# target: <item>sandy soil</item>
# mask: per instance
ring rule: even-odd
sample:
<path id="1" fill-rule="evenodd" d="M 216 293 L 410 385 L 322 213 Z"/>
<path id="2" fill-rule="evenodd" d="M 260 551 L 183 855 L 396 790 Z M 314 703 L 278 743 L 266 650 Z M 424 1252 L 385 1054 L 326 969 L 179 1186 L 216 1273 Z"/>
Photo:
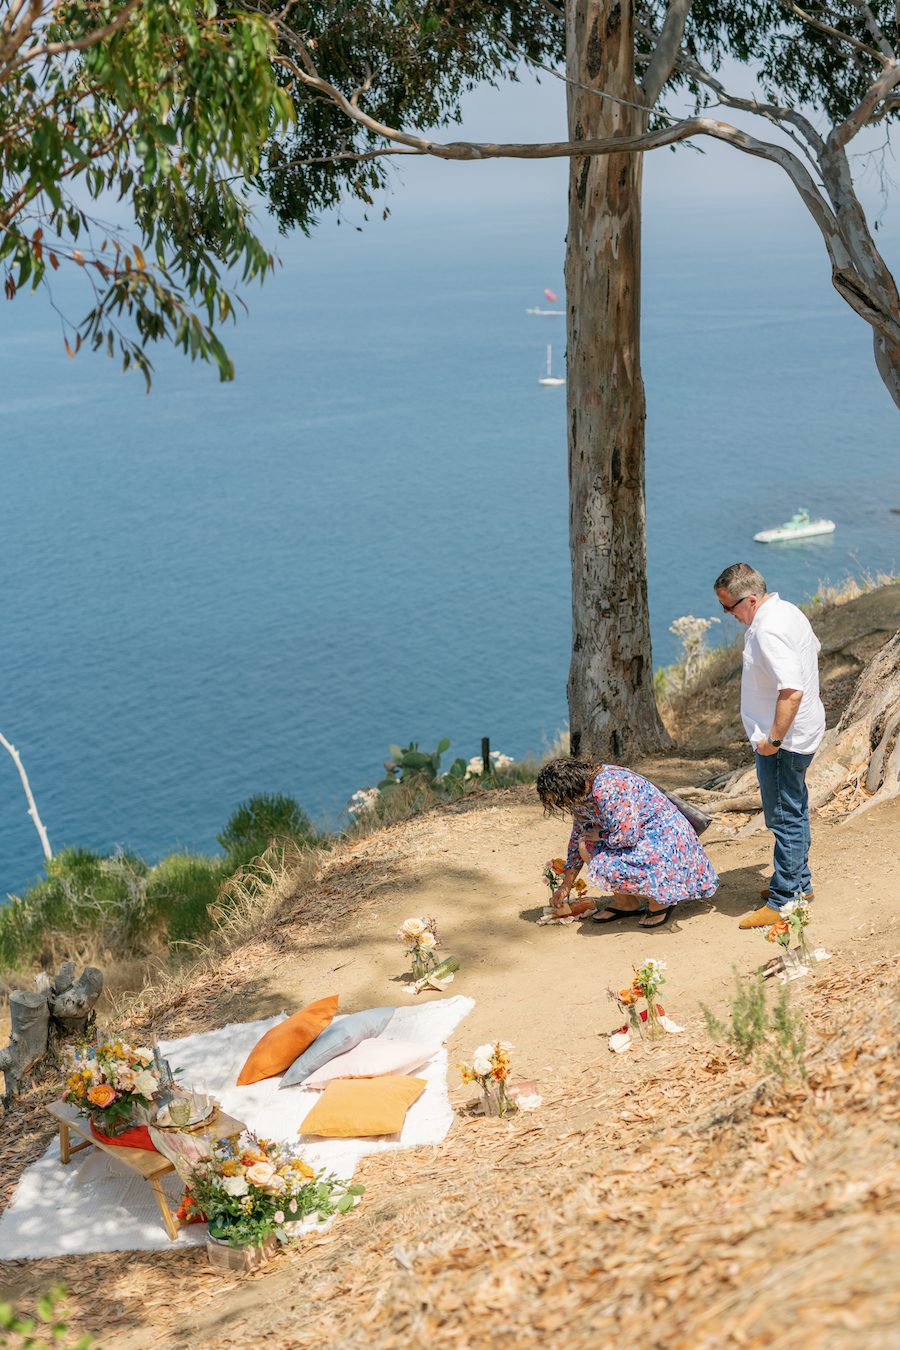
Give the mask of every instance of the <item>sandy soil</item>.
<path id="1" fill-rule="evenodd" d="M 545 897 L 539 878 L 545 860 L 562 852 L 568 839 L 564 824 L 546 818 L 531 802 L 454 807 L 423 817 L 358 844 L 320 883 L 324 905 L 352 898 L 356 904 L 336 931 L 308 930 L 305 924 L 291 933 L 290 951 L 254 970 L 247 989 L 236 991 L 230 1007 L 217 1009 L 223 1020 L 294 1008 L 325 993 L 340 992 L 342 1010 L 406 1000 L 402 949 L 393 934 L 407 915 L 434 914 L 446 949 L 459 957 L 462 966 L 451 989 L 474 997 L 477 1005 L 451 1041 L 451 1057 L 467 1055 L 473 1045 L 499 1035 L 515 1042 L 517 1066 L 529 1077 L 582 1066 L 586 1044 L 610 1027 L 613 1015 L 605 990 L 627 982 L 632 966 L 652 954 L 668 961 L 669 999 L 678 1017 L 697 1018 L 700 1001 L 717 1004 L 733 983 L 732 966 L 748 972 L 772 952 L 759 933 L 738 931 L 737 918 L 755 905 L 771 858 L 771 838 L 765 833 L 740 839 L 713 825 L 708 834 L 708 851 L 722 883 L 713 901 L 682 904 L 662 930 L 646 932 L 630 919 L 607 927 L 588 922 L 568 926 L 536 927 Z M 897 948 L 900 875 L 897 853 L 900 802 L 867 813 L 854 825 L 817 824 L 814 833 L 815 933 L 827 946 L 850 955 Z"/>

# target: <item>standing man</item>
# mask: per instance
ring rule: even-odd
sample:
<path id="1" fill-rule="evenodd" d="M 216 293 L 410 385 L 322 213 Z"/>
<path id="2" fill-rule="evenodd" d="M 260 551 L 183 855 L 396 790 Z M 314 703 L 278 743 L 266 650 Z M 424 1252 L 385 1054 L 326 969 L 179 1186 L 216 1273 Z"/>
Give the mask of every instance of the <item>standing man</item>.
<path id="1" fill-rule="evenodd" d="M 820 645 L 807 618 L 796 606 L 767 591 L 764 577 L 747 563 L 736 563 L 725 569 L 713 584 L 721 606 L 746 628 L 741 689 L 741 718 L 754 752 L 766 826 L 775 834 L 774 867 L 764 906 L 740 919 L 740 929 L 768 926 L 778 919 L 781 907 L 793 899 L 812 899 L 813 891 L 808 860 L 810 833 L 806 772 L 825 732 L 825 711 L 819 694 L 818 657 Z"/>

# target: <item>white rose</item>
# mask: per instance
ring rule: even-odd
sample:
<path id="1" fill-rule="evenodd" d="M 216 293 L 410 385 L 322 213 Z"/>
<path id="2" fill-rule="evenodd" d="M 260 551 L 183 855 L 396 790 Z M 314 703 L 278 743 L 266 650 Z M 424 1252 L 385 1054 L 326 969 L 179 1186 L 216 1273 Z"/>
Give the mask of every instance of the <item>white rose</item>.
<path id="1" fill-rule="evenodd" d="M 494 1047 L 494 1043 L 485 1043 L 475 1048 L 474 1052 L 474 1056 L 483 1058 L 486 1057 L 489 1059 L 493 1056 Z"/>
<path id="2" fill-rule="evenodd" d="M 236 1197 L 246 1196 L 249 1190 L 248 1184 L 244 1177 L 239 1176 L 225 1178 L 222 1183 L 222 1189 L 231 1196 Z"/>
<path id="3" fill-rule="evenodd" d="M 491 1073 L 492 1067 L 492 1057 L 480 1055 L 476 1053 L 473 1059 L 473 1069 L 476 1075 L 480 1077 L 484 1077 Z"/>
<path id="4" fill-rule="evenodd" d="M 426 930 L 426 925 L 421 918 L 409 918 L 403 923 L 401 931 L 411 938 L 419 938 Z"/>
<path id="5" fill-rule="evenodd" d="M 135 1076 L 135 1081 L 133 1091 L 142 1096 L 151 1097 L 157 1090 L 159 1083 L 158 1077 L 145 1069 Z"/>
<path id="6" fill-rule="evenodd" d="M 152 1064 L 154 1058 L 152 1050 L 146 1047 L 139 1047 L 132 1050 L 133 1055 L 141 1060 L 146 1065 Z"/>
<path id="7" fill-rule="evenodd" d="M 431 951 L 435 950 L 437 945 L 437 940 L 435 936 L 431 931 L 426 929 L 417 939 L 417 944 L 420 949 Z"/>

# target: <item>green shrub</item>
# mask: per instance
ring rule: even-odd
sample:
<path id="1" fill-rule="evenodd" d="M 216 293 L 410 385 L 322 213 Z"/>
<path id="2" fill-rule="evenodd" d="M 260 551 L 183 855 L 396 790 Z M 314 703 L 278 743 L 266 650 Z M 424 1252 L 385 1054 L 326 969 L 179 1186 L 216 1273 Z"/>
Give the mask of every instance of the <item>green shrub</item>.
<path id="1" fill-rule="evenodd" d="M 279 794 L 260 794 L 249 799 L 235 811 L 225 828 L 217 838 L 219 843 L 225 851 L 232 871 L 262 854 L 272 841 L 293 840 L 299 847 L 311 847 L 318 842 L 317 834 L 310 820 L 293 798 Z"/>
<path id="2" fill-rule="evenodd" d="M 758 972 L 745 981 L 735 969 L 735 995 L 729 1004 L 730 1018 L 727 1022 L 717 1018 L 705 1005 L 701 1005 L 708 1033 L 713 1040 L 729 1044 L 745 1062 L 753 1060 L 762 1068 L 783 1080 L 796 1076 L 806 1079 L 805 1059 L 806 1037 L 802 1014 L 792 1007 L 788 984 L 782 985 L 777 999 L 770 1009 L 767 1002 L 764 976 Z"/>
<path id="3" fill-rule="evenodd" d="M 65 849 L 46 863 L 46 877 L 25 893 L 0 909 L 0 965 L 13 968 L 22 961 L 30 961 L 45 948 L 53 955 L 64 942 L 76 943 L 87 933 L 101 933 L 109 946 L 130 955 L 139 943 L 144 921 L 144 883 L 147 867 L 138 857 L 122 853 L 108 858 L 86 849 Z"/>
<path id="4" fill-rule="evenodd" d="M 169 941 L 176 942 L 195 939 L 208 932 L 211 926 L 208 907 L 216 901 L 222 883 L 235 870 L 228 860 L 210 858 L 202 855 L 174 854 L 165 858 L 151 870 L 147 883 L 146 898 L 148 915 L 164 930 Z"/>

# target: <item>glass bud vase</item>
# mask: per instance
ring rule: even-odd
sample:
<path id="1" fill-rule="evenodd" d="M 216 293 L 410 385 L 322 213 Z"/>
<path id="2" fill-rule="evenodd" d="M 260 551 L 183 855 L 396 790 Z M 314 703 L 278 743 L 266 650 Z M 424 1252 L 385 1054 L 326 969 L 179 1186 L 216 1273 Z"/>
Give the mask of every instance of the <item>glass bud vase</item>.
<path id="1" fill-rule="evenodd" d="M 660 1039 L 664 1034 L 664 1029 L 661 1023 L 658 1007 L 656 1003 L 655 998 L 647 999 L 647 1016 L 645 1026 L 645 1034 L 647 1039 L 652 1041 Z"/>
<path id="2" fill-rule="evenodd" d="M 800 928 L 799 935 L 799 956 L 800 962 L 811 970 L 814 969 L 817 962 L 813 945 L 808 931 L 808 927 L 805 925 Z"/>
<path id="3" fill-rule="evenodd" d="M 490 1117 L 503 1117 L 517 1110 L 515 1103 L 507 1096 L 504 1083 L 489 1082 L 482 1085 L 482 1103 L 484 1115 Z"/>
<path id="4" fill-rule="evenodd" d="M 801 964 L 794 952 L 789 945 L 781 945 L 781 956 L 783 972 L 787 981 L 796 978 L 797 973 L 801 971 Z"/>
<path id="5" fill-rule="evenodd" d="M 412 973 L 414 981 L 418 981 L 424 977 L 426 973 L 426 967 L 424 954 L 420 951 L 416 950 L 411 954 L 412 969 Z"/>

